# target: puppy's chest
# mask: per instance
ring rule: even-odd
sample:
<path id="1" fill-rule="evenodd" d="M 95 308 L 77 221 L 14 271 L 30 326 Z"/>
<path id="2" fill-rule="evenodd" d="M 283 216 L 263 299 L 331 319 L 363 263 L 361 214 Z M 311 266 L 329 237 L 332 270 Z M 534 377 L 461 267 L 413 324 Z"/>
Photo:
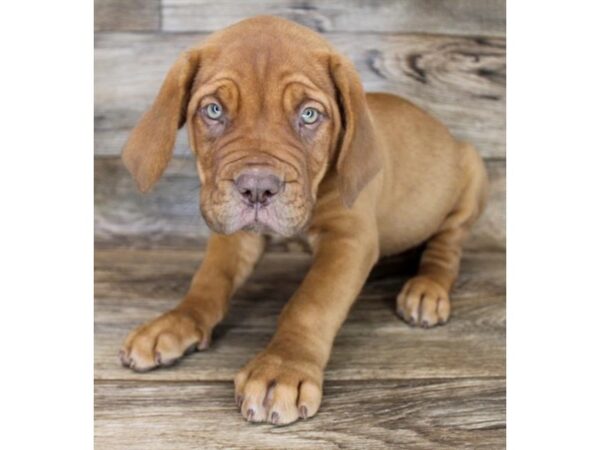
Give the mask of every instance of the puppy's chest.
<path id="1" fill-rule="evenodd" d="M 265 235 L 267 239 L 267 248 L 282 251 L 291 252 L 312 253 L 313 243 L 314 245 L 314 236 L 305 232 L 292 237 L 284 237 L 279 235 L 268 233 Z M 309 237 L 313 236 L 313 240 Z"/>

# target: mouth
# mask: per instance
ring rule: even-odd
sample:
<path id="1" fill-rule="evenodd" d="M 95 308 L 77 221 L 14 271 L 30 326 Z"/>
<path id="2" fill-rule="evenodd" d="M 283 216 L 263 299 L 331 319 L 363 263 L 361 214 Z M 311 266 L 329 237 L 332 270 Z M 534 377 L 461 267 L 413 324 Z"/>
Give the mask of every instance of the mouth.
<path id="1" fill-rule="evenodd" d="M 239 217 L 239 228 L 246 231 L 251 231 L 261 233 L 281 233 L 281 229 L 280 222 L 276 216 L 276 210 L 268 205 L 260 205 L 262 204 L 250 205 L 245 203 L 241 205 Z"/>
<path id="2" fill-rule="evenodd" d="M 200 209 L 201 214 L 209 228 L 214 232 L 229 235 L 241 230 L 270 235 L 275 235 L 287 238 L 302 232 L 310 219 L 312 207 L 302 196 L 299 192 L 287 191 L 282 196 L 282 192 L 263 198 L 249 198 L 237 189 L 233 190 L 230 185 L 228 190 L 209 191 L 205 189 L 201 190 Z"/>
<path id="3" fill-rule="evenodd" d="M 236 202 L 221 210 L 220 214 L 215 215 L 211 213 L 207 214 L 210 210 L 201 209 L 201 213 L 209 227 L 215 232 L 229 235 L 241 230 L 264 234 L 271 234 L 287 238 L 295 235 L 302 230 L 305 225 L 307 217 L 299 211 L 293 211 L 281 205 L 272 204 L 262 205 L 251 205 L 245 202 Z"/>

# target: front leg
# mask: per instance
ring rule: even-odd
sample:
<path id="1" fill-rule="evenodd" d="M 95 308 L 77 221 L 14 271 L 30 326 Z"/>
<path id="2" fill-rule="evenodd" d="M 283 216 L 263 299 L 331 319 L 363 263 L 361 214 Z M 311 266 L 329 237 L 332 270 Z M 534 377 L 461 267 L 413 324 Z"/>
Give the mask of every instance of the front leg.
<path id="1" fill-rule="evenodd" d="M 322 395 L 323 372 L 329 358 L 334 339 L 352 304 L 358 295 L 371 269 L 378 257 L 377 240 L 374 235 L 374 226 L 346 225 L 348 231 L 330 230 L 318 236 L 314 262 L 301 286 L 283 310 L 278 322 L 278 328 L 267 348 L 247 364 L 238 374 L 235 379 L 236 400 L 243 416 L 253 422 L 268 421 L 274 424 L 281 425 L 296 421 L 299 417 L 305 419 L 317 413 Z"/>
<path id="2" fill-rule="evenodd" d="M 122 364 L 137 371 L 146 371 L 159 366 L 167 366 L 172 364 L 183 355 L 193 351 L 207 348 L 210 342 L 212 330 L 223 318 L 228 308 L 229 300 L 233 293 L 248 277 L 264 250 L 264 238 L 256 234 L 239 232 L 229 236 L 212 234 L 208 242 L 205 258 L 193 278 L 189 291 L 177 307 L 132 331 L 125 340 L 120 355 Z"/>

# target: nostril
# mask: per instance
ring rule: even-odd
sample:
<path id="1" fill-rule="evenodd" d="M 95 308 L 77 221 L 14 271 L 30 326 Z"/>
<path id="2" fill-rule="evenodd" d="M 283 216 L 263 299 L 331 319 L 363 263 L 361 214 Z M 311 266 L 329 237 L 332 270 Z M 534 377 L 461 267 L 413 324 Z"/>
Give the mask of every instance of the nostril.
<path id="1" fill-rule="evenodd" d="M 239 193 L 243 199 L 251 204 L 257 204 L 266 205 L 280 192 L 283 183 L 280 178 L 272 174 L 256 173 L 245 173 L 237 177 L 234 183 Z"/>
<path id="2" fill-rule="evenodd" d="M 274 193 L 268 190 L 265 190 L 259 194 L 259 199 L 258 199 L 261 204 L 265 204 L 269 202 L 271 198 L 275 195 Z"/>
<path id="3" fill-rule="evenodd" d="M 252 197 L 252 191 L 248 189 L 244 189 L 246 190 L 240 190 L 241 195 L 245 198 L 247 199 L 251 199 Z"/>

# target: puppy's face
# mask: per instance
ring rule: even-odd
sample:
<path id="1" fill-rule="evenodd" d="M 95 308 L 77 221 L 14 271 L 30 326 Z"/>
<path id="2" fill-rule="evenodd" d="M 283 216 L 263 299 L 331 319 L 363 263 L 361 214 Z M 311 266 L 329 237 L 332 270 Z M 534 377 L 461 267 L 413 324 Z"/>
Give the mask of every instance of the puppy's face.
<path id="1" fill-rule="evenodd" d="M 202 186 L 200 200 L 202 214 L 210 227 L 215 231 L 228 234 L 243 229 L 289 236 L 296 234 L 307 224 L 315 201 L 318 187 L 334 154 L 336 137 L 339 133 L 340 119 L 326 59 L 317 57 L 309 51 L 293 48 L 294 42 L 277 40 L 277 36 L 258 33 L 251 37 L 243 34 L 202 53 L 200 67 L 195 77 L 187 113 L 189 139 L 195 154 Z"/>
<path id="2" fill-rule="evenodd" d="M 183 53 L 169 71 L 153 104 L 133 130 L 123 150 L 123 160 L 142 191 L 148 191 L 163 173 L 172 155 L 177 129 L 187 123 L 189 141 L 195 156 L 202 187 L 200 197 L 201 211 L 210 227 L 215 231 L 228 234 L 244 229 L 290 236 L 303 229 L 308 222 L 316 199 L 319 184 L 327 172 L 337 177 L 340 201 L 350 208 L 362 189 L 375 175 L 382 166 L 362 85 L 356 70 L 319 35 L 306 28 L 282 19 L 271 17 L 258 17 L 243 21 L 213 35 L 200 46 Z"/>

